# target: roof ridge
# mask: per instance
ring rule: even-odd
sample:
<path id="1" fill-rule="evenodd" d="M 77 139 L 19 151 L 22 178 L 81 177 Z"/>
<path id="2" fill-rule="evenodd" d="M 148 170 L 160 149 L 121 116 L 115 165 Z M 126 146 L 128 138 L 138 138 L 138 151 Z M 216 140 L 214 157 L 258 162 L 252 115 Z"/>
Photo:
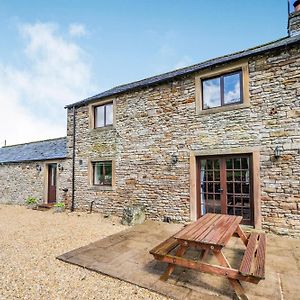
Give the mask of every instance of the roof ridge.
<path id="1" fill-rule="evenodd" d="M 0 149 L 1 149 L 19 146 L 26 145 L 30 144 L 39 143 L 50 141 L 58 140 L 62 139 L 66 139 L 67 138 L 65 135 L 64 137 L 60 137 L 56 138 L 47 139 L 36 141 L 29 142 L 17 144 L 10 145 L 1 147 Z"/>

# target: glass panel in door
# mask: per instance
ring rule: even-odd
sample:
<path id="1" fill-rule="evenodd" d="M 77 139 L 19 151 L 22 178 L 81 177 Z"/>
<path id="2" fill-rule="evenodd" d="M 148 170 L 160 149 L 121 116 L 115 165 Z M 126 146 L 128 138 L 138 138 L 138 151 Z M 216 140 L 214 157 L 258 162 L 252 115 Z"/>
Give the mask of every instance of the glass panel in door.
<path id="1" fill-rule="evenodd" d="M 250 157 L 227 157 L 226 160 L 226 187 L 227 209 L 227 214 L 234 215 L 239 215 L 243 217 L 243 224 L 252 224 L 251 201 L 251 191 L 250 168 Z"/>
<path id="2" fill-rule="evenodd" d="M 221 193 L 220 170 L 220 159 L 202 159 L 200 162 L 200 188 L 201 210 L 201 215 L 204 215 L 206 213 L 221 213 Z"/>

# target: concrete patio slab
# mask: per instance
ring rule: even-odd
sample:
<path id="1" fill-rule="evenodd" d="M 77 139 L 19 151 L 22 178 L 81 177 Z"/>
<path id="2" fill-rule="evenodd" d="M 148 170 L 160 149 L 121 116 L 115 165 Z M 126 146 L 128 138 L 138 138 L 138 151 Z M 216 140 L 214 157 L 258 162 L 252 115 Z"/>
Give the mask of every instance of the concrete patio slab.
<path id="1" fill-rule="evenodd" d="M 83 267 L 148 289 L 174 299 L 232 299 L 234 295 L 232 290 L 225 278 L 210 275 L 177 267 L 168 281 L 163 283 L 159 278 L 166 268 L 166 264 L 154 260 L 149 251 L 155 246 L 179 230 L 183 225 L 161 223 L 150 221 L 136 226 L 93 243 L 66 253 L 56 258 L 63 261 Z M 300 255 L 300 240 L 280 237 L 272 235 L 267 235 L 266 279 L 257 285 L 242 282 L 247 294 L 250 299 L 270 299 L 274 300 L 291 299 L 298 299 L 300 292 L 300 265 L 299 261 Z M 224 252 L 232 266 L 238 268 L 243 252 L 244 247 L 241 241 L 233 237 Z M 199 254 L 195 251 L 188 251 L 187 255 L 194 258 Z M 206 259 L 211 263 L 217 263 L 211 255 Z"/>

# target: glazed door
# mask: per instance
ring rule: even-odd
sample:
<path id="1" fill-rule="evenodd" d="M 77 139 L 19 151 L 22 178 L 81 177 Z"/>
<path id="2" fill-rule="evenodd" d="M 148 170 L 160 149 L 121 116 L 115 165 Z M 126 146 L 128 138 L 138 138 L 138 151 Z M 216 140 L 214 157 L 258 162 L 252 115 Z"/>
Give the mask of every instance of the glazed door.
<path id="1" fill-rule="evenodd" d="M 49 164 L 48 167 L 48 203 L 55 203 L 56 201 L 56 187 L 57 169 L 57 165 L 55 164 Z"/>
<path id="2" fill-rule="evenodd" d="M 246 155 L 239 156 L 231 156 L 217 157 L 199 158 L 198 163 L 198 181 L 200 185 L 198 189 L 199 197 L 199 202 L 198 217 L 208 212 L 243 216 L 243 224 L 253 225 L 253 210 L 252 187 L 252 161 L 250 156 Z"/>

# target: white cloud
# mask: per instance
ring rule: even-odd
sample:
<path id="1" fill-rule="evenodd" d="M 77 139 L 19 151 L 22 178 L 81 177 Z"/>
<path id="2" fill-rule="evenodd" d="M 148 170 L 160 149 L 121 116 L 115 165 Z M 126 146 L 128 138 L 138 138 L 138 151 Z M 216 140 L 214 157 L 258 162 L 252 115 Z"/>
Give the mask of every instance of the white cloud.
<path id="1" fill-rule="evenodd" d="M 61 136 L 66 135 L 66 112 L 63 105 L 83 99 L 95 92 L 91 79 L 91 71 L 87 56 L 81 47 L 72 41 L 63 38 L 56 24 L 48 23 L 37 23 L 33 24 L 24 24 L 19 27 L 20 32 L 25 40 L 25 68 L 16 68 L 13 64 L 4 64 L 0 62 L 0 146 L 6 140 L 11 144 Z"/>
<path id="2" fill-rule="evenodd" d="M 74 23 L 69 26 L 69 33 L 71 36 L 78 37 L 86 36 L 87 35 L 87 31 L 84 25 L 82 24 Z"/>

